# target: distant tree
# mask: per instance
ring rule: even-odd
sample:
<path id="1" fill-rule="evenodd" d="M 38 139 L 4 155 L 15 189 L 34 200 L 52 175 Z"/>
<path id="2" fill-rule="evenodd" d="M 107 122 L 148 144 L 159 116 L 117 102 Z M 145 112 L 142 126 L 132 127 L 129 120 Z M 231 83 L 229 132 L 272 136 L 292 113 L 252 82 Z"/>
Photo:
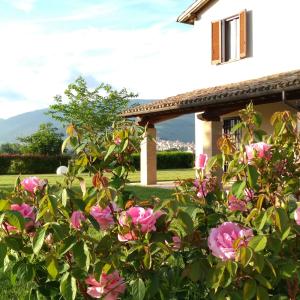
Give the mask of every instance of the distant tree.
<path id="1" fill-rule="evenodd" d="M 50 105 L 48 114 L 54 119 L 59 121 L 65 125 L 73 125 L 80 129 L 91 131 L 100 135 L 105 132 L 106 129 L 111 128 L 113 123 L 122 120 L 120 113 L 128 106 L 130 99 L 137 96 L 136 94 L 130 93 L 125 89 L 118 91 L 113 89 L 111 85 L 101 83 L 99 86 L 94 89 L 89 89 L 85 80 L 83 77 L 79 77 L 74 83 L 70 84 L 65 92 L 65 96 L 68 98 L 68 102 L 64 102 L 62 96 L 58 95 L 54 97 L 55 104 Z"/>
<path id="2" fill-rule="evenodd" d="M 5 143 L 0 145 L 0 153 L 13 154 L 17 154 L 21 152 L 21 151 L 20 147 L 21 148 L 20 144 L 16 143 Z"/>
<path id="3" fill-rule="evenodd" d="M 19 137 L 18 139 L 21 143 L 21 149 L 22 153 L 31 153 L 36 154 L 53 155 L 60 154 L 61 148 L 63 141 L 63 134 L 59 132 L 57 128 L 53 127 L 53 123 L 44 123 L 40 125 L 38 131 L 37 131 L 31 135 L 24 137 Z"/>

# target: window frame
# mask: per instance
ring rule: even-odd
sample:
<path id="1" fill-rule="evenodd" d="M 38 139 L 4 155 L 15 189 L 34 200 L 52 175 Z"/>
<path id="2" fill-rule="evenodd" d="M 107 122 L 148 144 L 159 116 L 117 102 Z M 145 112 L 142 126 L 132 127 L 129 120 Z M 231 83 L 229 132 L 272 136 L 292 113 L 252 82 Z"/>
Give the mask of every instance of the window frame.
<path id="1" fill-rule="evenodd" d="M 239 13 L 223 19 L 211 22 L 211 63 L 215 65 L 231 63 L 231 62 L 238 61 L 242 59 L 247 57 L 247 47 L 248 49 L 247 42 L 248 37 L 247 34 L 247 12 L 248 11 L 244 10 Z M 236 31 L 238 35 L 236 40 L 237 54 L 238 54 L 236 58 L 226 59 L 226 26 L 227 23 L 237 18 L 237 27 Z"/>
<path id="2" fill-rule="evenodd" d="M 228 63 L 236 61 L 241 59 L 240 56 L 240 18 L 239 13 L 235 15 L 225 19 L 221 20 L 221 63 Z M 236 48 L 237 53 L 236 57 L 227 59 L 227 54 L 226 52 L 228 48 L 227 47 L 227 40 L 228 36 L 227 29 L 226 25 L 233 20 L 237 20 L 237 35 L 236 44 L 237 50 Z"/>

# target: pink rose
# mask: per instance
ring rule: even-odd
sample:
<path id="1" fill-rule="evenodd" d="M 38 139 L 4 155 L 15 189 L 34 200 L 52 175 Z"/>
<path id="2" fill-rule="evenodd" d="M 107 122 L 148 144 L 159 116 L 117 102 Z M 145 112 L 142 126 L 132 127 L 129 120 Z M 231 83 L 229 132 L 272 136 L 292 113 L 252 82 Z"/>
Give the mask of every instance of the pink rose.
<path id="1" fill-rule="evenodd" d="M 23 203 L 24 204 L 12 204 L 11 206 L 11 210 L 16 211 L 17 211 L 26 219 L 30 219 L 26 222 L 25 227 L 27 229 L 35 225 L 36 216 L 35 209 L 35 208 L 27 204 Z M 7 229 L 10 231 L 16 230 L 16 227 L 9 225 L 7 225 Z"/>
<path id="2" fill-rule="evenodd" d="M 145 209 L 141 207 L 131 207 L 124 213 L 120 215 L 119 221 L 122 226 L 128 226 L 130 222 L 136 227 L 141 229 L 140 230 L 144 233 L 154 231 L 156 230 L 155 223 L 156 225 L 156 221 L 162 214 L 163 213 L 158 211 L 156 212 L 152 212 L 154 211 L 150 208 Z"/>
<path id="3" fill-rule="evenodd" d="M 21 183 L 21 184 L 25 190 L 31 193 L 35 193 L 37 190 L 41 190 L 42 189 L 44 184 L 45 184 L 45 181 L 40 179 L 37 177 L 27 177 L 29 178 L 25 178 Z"/>
<path id="4" fill-rule="evenodd" d="M 255 153 L 259 158 L 264 158 L 268 160 L 271 158 L 271 154 L 269 151 L 271 147 L 272 146 L 263 142 L 257 142 L 259 143 L 249 144 L 251 145 L 246 145 L 246 152 L 248 160 L 249 161 L 250 161 L 255 157 Z"/>
<path id="5" fill-rule="evenodd" d="M 196 158 L 195 165 L 196 169 L 203 169 L 201 170 L 205 169 L 207 162 L 208 158 L 207 154 L 200 154 L 197 159 Z"/>
<path id="6" fill-rule="evenodd" d="M 175 250 L 179 250 L 181 247 L 182 241 L 181 243 L 181 238 L 178 236 L 174 236 L 172 237 L 173 245 L 173 249 Z"/>
<path id="7" fill-rule="evenodd" d="M 134 228 L 133 229 L 139 230 L 143 233 L 151 232 L 152 231 L 156 231 L 156 226 L 155 228 L 156 221 L 163 213 L 160 211 L 153 212 L 152 208 L 145 209 L 141 207 L 130 207 L 127 211 L 123 211 L 120 215 L 118 220 L 120 225 L 124 227 L 131 227 L 131 224 Z M 118 235 L 119 241 L 124 241 L 133 240 L 137 239 L 137 237 L 133 230 L 123 235 Z"/>
<path id="8" fill-rule="evenodd" d="M 299 207 L 295 210 L 294 214 L 294 218 L 297 224 L 300 225 L 300 207 Z"/>
<path id="9" fill-rule="evenodd" d="M 208 239 L 208 246 L 212 252 L 213 255 L 219 258 L 224 261 L 227 260 L 231 260 L 235 259 L 237 249 L 243 246 L 246 246 L 253 236 L 252 229 L 244 228 L 237 223 L 230 222 L 226 222 L 215 228 L 213 228 L 210 232 Z M 233 245 L 238 238 L 240 240 L 237 245 Z"/>
<path id="10" fill-rule="evenodd" d="M 238 199 L 233 195 L 230 195 L 228 199 L 228 206 L 229 210 L 234 211 L 245 211 L 247 210 L 246 203 L 245 201 Z"/>
<path id="11" fill-rule="evenodd" d="M 253 190 L 252 189 L 248 189 L 248 188 L 244 190 L 245 198 L 246 201 L 248 202 L 253 200 L 255 194 Z"/>
<path id="12" fill-rule="evenodd" d="M 208 193 L 207 186 L 207 180 L 205 179 L 200 183 L 198 179 L 197 186 L 196 186 L 198 189 L 197 196 L 198 198 L 202 198 L 206 197 L 207 193 Z M 195 186 L 195 183 L 194 184 Z"/>
<path id="13" fill-rule="evenodd" d="M 71 226 L 76 229 L 80 229 L 80 228 L 82 224 L 86 219 L 83 213 L 84 212 L 79 211 L 75 211 L 72 213 L 71 220 Z"/>
<path id="14" fill-rule="evenodd" d="M 118 234 L 118 240 L 121 242 L 125 242 L 135 240 L 139 239 L 138 238 L 134 232 L 132 231 L 129 232 L 124 234 Z"/>
<path id="15" fill-rule="evenodd" d="M 115 300 L 119 298 L 119 295 L 124 293 L 126 288 L 126 286 L 123 278 L 119 275 L 118 271 L 114 271 L 114 272 L 109 274 L 103 273 L 101 274 L 100 279 L 98 282 L 94 277 L 90 276 L 86 279 L 86 284 L 89 285 L 87 289 L 87 294 L 91 296 L 93 298 L 108 300 Z"/>
<path id="16" fill-rule="evenodd" d="M 98 205 L 91 207 L 90 213 L 95 219 L 98 223 L 101 229 L 105 230 L 109 228 L 110 226 L 114 224 L 114 221 L 112 212 L 110 207 L 108 205 L 106 208 L 102 208 Z"/>
<path id="17" fill-rule="evenodd" d="M 114 142 L 116 145 L 120 145 L 122 141 L 120 137 L 115 137 Z"/>

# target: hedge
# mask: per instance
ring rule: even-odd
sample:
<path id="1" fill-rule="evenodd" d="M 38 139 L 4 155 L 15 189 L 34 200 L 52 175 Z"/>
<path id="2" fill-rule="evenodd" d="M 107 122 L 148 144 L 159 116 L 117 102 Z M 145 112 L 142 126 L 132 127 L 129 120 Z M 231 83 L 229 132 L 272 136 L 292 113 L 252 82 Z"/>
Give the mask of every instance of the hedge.
<path id="1" fill-rule="evenodd" d="M 68 165 L 69 156 L 61 155 L 56 156 L 34 155 L 7 154 L 0 154 L 0 174 L 20 174 L 18 173 L 27 174 L 34 174 L 51 173 L 55 173 L 56 169 L 61 165 Z"/>
<path id="2" fill-rule="evenodd" d="M 186 168 L 190 168 L 194 167 L 194 162 L 195 158 L 193 153 L 188 152 L 174 151 L 160 151 L 162 152 L 157 152 L 157 168 L 160 169 L 171 169 Z M 140 154 L 134 154 L 133 157 L 134 163 L 134 165 L 139 171 L 140 167 Z"/>
<path id="3" fill-rule="evenodd" d="M 0 154 L 0 174 L 36 174 L 55 173 L 56 169 L 61 165 L 68 165 L 68 161 L 70 158 L 70 156 L 55 156 L 33 155 L 5 154 Z M 189 152 L 181 152 L 177 151 L 171 152 L 168 151 L 164 152 L 157 152 L 157 165 L 158 169 L 167 169 L 190 168 L 194 167 L 194 154 Z M 133 154 L 133 161 L 134 165 L 139 171 L 140 167 L 140 154 Z"/>

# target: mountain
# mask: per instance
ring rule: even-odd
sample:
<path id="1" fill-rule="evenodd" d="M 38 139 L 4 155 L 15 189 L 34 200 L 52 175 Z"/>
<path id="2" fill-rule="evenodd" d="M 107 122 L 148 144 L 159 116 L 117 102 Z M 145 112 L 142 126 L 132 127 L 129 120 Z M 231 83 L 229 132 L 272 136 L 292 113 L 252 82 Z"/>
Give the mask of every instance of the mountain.
<path id="1" fill-rule="evenodd" d="M 55 127 L 59 128 L 60 131 L 64 132 L 64 130 L 59 122 L 53 120 L 50 116 L 46 115 L 47 109 L 42 109 L 29 112 L 25 113 L 6 119 L 0 119 L 0 144 L 10 142 L 16 142 L 16 138 L 29 135 L 37 131 L 40 124 L 49 122 L 53 123 Z M 179 140 L 183 142 L 194 142 L 194 114 L 185 115 L 172 120 L 167 121 L 160 123 L 156 126 L 157 128 L 158 137 L 165 140 Z M 145 104 L 150 100 L 134 100 L 133 103 Z"/>

